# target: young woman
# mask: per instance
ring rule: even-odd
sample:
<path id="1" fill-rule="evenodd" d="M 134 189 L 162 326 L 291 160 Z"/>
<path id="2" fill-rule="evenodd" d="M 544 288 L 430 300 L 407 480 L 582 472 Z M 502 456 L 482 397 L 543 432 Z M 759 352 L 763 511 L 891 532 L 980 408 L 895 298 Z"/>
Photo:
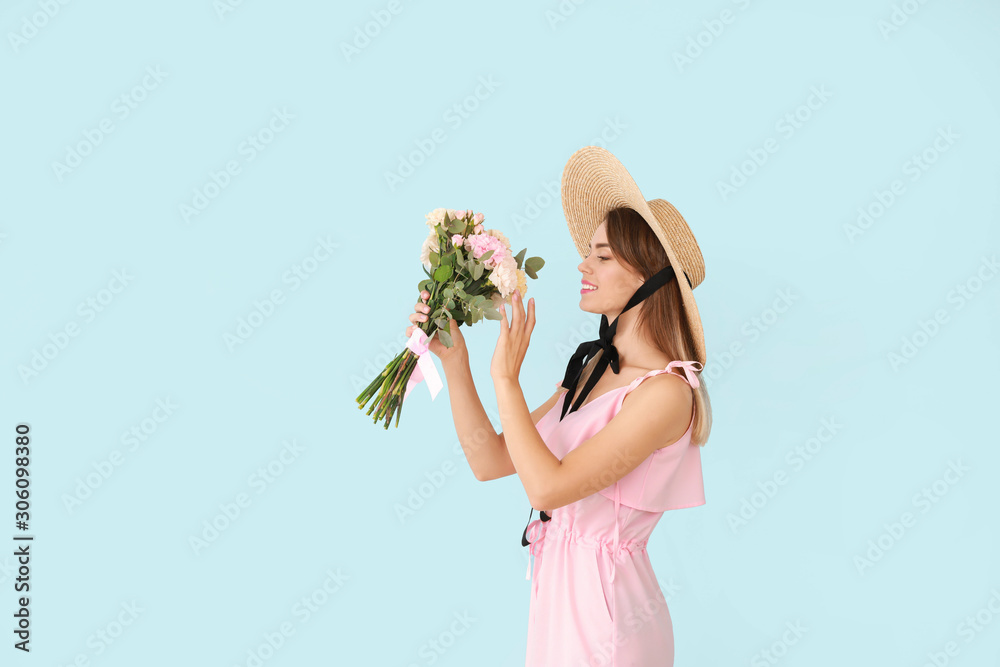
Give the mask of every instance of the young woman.
<path id="1" fill-rule="evenodd" d="M 705 504 L 700 453 L 712 425 L 707 391 L 697 376 L 705 361 L 704 335 L 692 291 L 704 278 L 704 262 L 693 235 L 680 214 L 664 199 L 645 201 L 624 167 L 607 150 L 589 146 L 572 155 L 562 177 L 563 208 L 581 258 L 581 309 L 602 316 L 600 339 L 582 344 L 571 359 L 554 395 L 530 414 L 517 380 L 535 322 L 533 298 L 526 309 L 514 291 L 509 325 L 506 305 L 501 308 L 500 334 L 491 367 L 503 431 L 495 433 L 474 387 L 464 338 L 453 320 L 453 348 L 446 348 L 435 338 L 429 347 L 444 366 L 457 433 L 476 478 L 483 481 L 517 473 L 533 508 L 549 508 L 527 526 L 521 540 L 535 557 L 526 658 L 526 667 L 585 665 L 672 665 L 674 652 L 672 621 L 645 548 L 650 534 L 664 511 Z M 414 325 L 427 319 L 426 291 L 409 319 Z"/>

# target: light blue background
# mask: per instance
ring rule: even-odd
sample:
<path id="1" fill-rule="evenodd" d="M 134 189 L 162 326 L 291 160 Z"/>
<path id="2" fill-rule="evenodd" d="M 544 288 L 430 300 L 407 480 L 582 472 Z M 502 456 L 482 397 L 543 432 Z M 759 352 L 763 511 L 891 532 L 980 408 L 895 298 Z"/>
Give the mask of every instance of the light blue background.
<path id="1" fill-rule="evenodd" d="M 0 261 L 2 318 L 1 534 L 13 533 L 13 425 L 32 425 L 32 654 L 12 650 L 13 556 L 0 556 L 3 664 L 178 665 L 243 665 L 283 623 L 295 630 L 263 665 L 523 665 L 529 594 L 521 536 L 530 505 L 516 476 L 477 484 L 457 444 L 445 391 L 432 402 L 424 386 L 410 395 L 398 429 L 384 431 L 355 407 L 354 396 L 402 346 L 415 297 L 425 213 L 435 207 L 472 208 L 547 265 L 529 286 L 539 317 L 521 379 L 529 407 L 547 399 L 578 342 L 596 337 L 598 318 L 578 309 L 578 261 L 558 200 L 549 196 L 569 155 L 586 144 L 605 145 L 626 165 L 647 198 L 665 197 L 685 215 L 704 253 L 708 276 L 696 292 L 706 335 L 714 428 L 703 455 L 707 505 L 665 514 L 648 547 L 673 616 L 677 665 L 764 665 L 771 650 L 781 665 L 922 664 L 955 641 L 951 665 L 998 664 L 1000 634 L 1000 548 L 996 527 L 997 399 L 1000 281 L 982 265 L 999 249 L 1000 7 L 987 1 L 909 3 L 888 34 L 896 2 L 703 2 L 327 3 L 246 1 L 221 15 L 210 0 L 163 3 L 14 1 L 0 10 L 3 107 Z M 477 386 L 489 414 L 497 416 L 488 368 L 498 329 L 489 320 L 467 332 Z M 217 538 L 197 554 L 188 541 L 243 492 L 251 501 Z M 245 342 L 230 349 L 224 339 L 276 288 L 284 299 Z M 62 179 L 52 165 L 108 118 L 114 129 Z M 241 169 L 199 214 L 186 221 L 180 211 L 231 160 Z M 904 188 L 882 215 L 853 238 L 844 230 L 897 179 Z M 718 187 L 771 137 L 778 149 L 728 197 Z M 251 161 L 240 143 L 267 127 L 276 108 L 294 116 Z M 85 499 L 69 509 L 65 499 L 118 450 L 121 464 Z M 385 178 L 437 130 L 444 140 L 399 184 Z M 294 440 L 301 449 L 262 490 L 250 477 Z M 787 456 L 818 435 L 825 418 L 841 426 L 801 468 Z M 397 510 L 435 472 L 443 481 L 405 521 Z M 127 118 L 114 101 L 142 84 L 148 67 L 166 74 L 137 92 Z M 316 252 L 327 258 L 299 285 L 284 276 Z M 145 424 L 149 435 L 132 451 L 121 434 Z M 889 549 L 868 568 L 856 563 L 880 540 Z M 346 56 L 344 47 L 371 23 L 368 45 Z M 74 322 L 80 329 L 61 349 L 44 347 Z M 35 376 L 20 373 L 45 348 L 51 357 Z M 757 515 L 732 528 L 744 501 L 758 503 Z M 790 137 L 778 122 L 798 111 L 804 120 Z M 905 363 L 892 365 L 906 338 L 919 347 Z M 907 512 L 915 518 L 897 539 L 887 529 Z M 111 296 L 92 320 L 77 305 Z M 164 422 L 152 420 L 159 399 L 177 406 Z M 921 505 L 913 497 L 937 483 L 937 503 Z M 925 152 L 937 161 L 916 173 L 909 161 Z M 305 618 L 299 600 L 314 595 L 323 602 Z M 958 137 L 933 156 L 942 127 Z M 337 571 L 346 580 L 330 595 L 321 587 Z M 957 461 L 969 469 L 949 483 L 945 472 Z M 772 497 L 753 495 L 784 472 Z M 815 86 L 830 97 L 804 108 Z M 959 307 L 957 285 L 977 291 Z M 979 631 L 962 626 L 981 611 Z M 96 634 L 122 631 L 109 645 Z"/>

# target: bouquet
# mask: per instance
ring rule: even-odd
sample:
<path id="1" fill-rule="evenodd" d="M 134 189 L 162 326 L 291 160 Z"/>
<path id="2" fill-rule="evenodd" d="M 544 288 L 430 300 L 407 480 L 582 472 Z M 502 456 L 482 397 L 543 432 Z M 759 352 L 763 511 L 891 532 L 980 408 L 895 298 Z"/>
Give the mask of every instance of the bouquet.
<path id="1" fill-rule="evenodd" d="M 425 215 L 430 232 L 423 244 L 420 257 L 427 278 L 418 284 L 418 290 L 427 290 L 430 295 L 427 302 L 430 308 L 427 320 L 418 324 L 402 352 L 394 358 L 357 398 L 359 409 L 372 402 L 367 414 L 374 414 L 374 423 L 384 420 L 386 430 L 395 415 L 397 428 L 403 402 L 415 385 L 425 378 L 433 399 L 442 386 L 427 345 L 436 335 L 445 347 L 453 347 L 449 320 L 454 319 L 458 325 L 471 325 L 483 319 L 500 320 L 500 303 L 510 303 L 509 298 L 516 288 L 523 297 L 527 289 L 527 276 L 537 280 L 537 272 L 545 265 L 541 257 L 524 258 L 526 248 L 513 256 L 509 240 L 498 230 L 483 228 L 484 214 L 471 211 L 438 208 Z"/>

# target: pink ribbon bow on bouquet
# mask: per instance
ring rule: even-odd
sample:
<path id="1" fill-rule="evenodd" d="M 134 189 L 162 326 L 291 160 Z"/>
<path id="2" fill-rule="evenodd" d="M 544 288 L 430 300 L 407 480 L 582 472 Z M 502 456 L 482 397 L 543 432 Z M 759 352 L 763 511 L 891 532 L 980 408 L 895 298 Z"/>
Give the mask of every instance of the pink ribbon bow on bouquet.
<path id="1" fill-rule="evenodd" d="M 425 379 L 433 401 L 442 388 L 443 384 L 426 344 L 428 336 L 421 328 L 415 327 L 405 346 L 418 355 L 417 365 L 407 382 L 407 386 L 404 395 L 404 401 L 416 385 Z"/>

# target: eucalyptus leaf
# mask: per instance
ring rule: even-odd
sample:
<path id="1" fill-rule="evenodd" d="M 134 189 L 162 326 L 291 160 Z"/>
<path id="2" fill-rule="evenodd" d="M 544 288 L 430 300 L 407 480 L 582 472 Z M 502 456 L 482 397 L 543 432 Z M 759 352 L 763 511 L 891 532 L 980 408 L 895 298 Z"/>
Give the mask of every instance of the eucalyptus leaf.
<path id="1" fill-rule="evenodd" d="M 524 270 L 527 275 L 533 279 L 537 279 L 537 271 L 544 266 L 544 260 L 539 257 L 532 257 L 526 261 Z"/>
<path id="2" fill-rule="evenodd" d="M 545 261 L 540 257 L 529 257 L 525 262 L 526 266 L 530 266 L 534 271 L 538 271 L 545 265 Z"/>
<path id="3" fill-rule="evenodd" d="M 434 274 L 434 279 L 438 282 L 445 282 L 451 277 L 452 273 L 452 265 L 445 264 L 437 268 Z"/>

